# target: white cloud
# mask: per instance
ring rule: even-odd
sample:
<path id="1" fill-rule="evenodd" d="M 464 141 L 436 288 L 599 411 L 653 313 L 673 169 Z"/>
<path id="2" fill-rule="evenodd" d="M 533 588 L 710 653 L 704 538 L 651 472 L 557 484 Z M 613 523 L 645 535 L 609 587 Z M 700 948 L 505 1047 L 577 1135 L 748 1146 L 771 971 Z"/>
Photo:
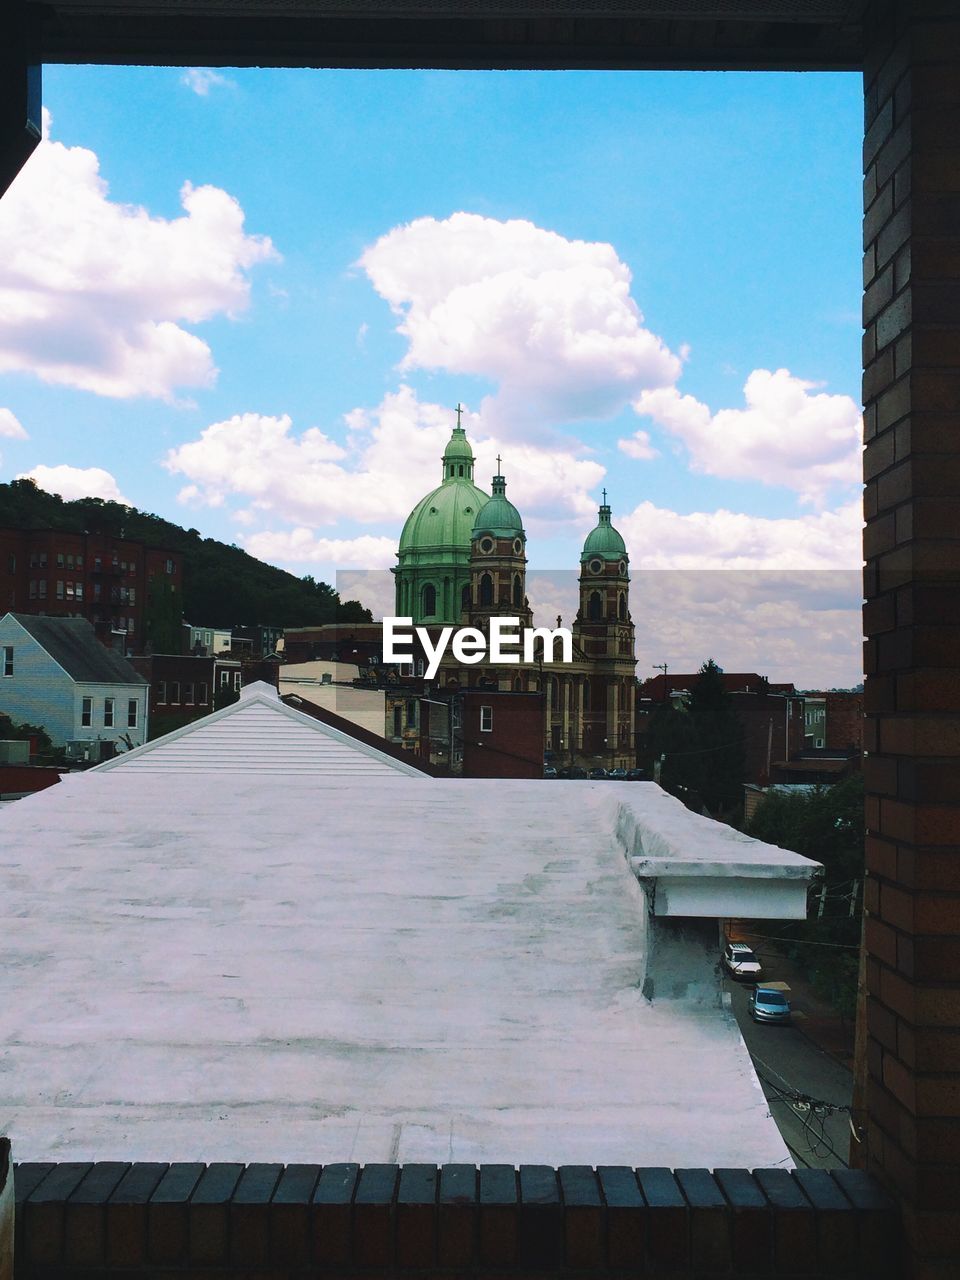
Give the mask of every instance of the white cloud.
<path id="1" fill-rule="evenodd" d="M 45 115 L 44 139 L 0 206 L 0 372 L 29 372 L 50 383 L 63 384 L 112 397 L 150 396 L 171 399 L 177 387 L 211 386 L 217 375 L 209 345 L 181 325 L 195 324 L 221 314 L 233 315 L 248 305 L 248 271 L 254 264 L 278 257 L 268 238 L 244 233 L 244 212 L 236 200 L 219 188 L 185 183 L 179 192 L 184 214 L 171 220 L 151 215 L 145 208 L 112 202 L 95 153 L 82 147 L 68 147 L 49 138 L 49 116 Z"/>
<path id="2" fill-rule="evenodd" d="M 28 435 L 20 422 L 9 408 L 0 407 L 0 437 L 15 439 L 27 439 Z"/>
<path id="3" fill-rule="evenodd" d="M 264 531 L 247 536 L 243 540 L 246 550 L 256 557 L 275 563 L 292 564 L 320 564 L 332 566 L 355 566 L 377 570 L 395 563 L 396 538 L 364 535 L 353 538 L 330 539 L 317 537 L 310 528 L 299 527 L 292 530 L 278 532 Z"/>
<path id="4" fill-rule="evenodd" d="M 68 501 L 84 497 L 95 497 L 128 505 L 133 505 L 122 494 L 115 478 L 106 470 L 97 467 L 79 468 L 64 464 L 55 466 L 39 465 L 17 477 L 31 479 L 43 490 L 58 494 Z"/>
<path id="5" fill-rule="evenodd" d="M 179 493 L 183 502 L 220 506 L 230 496 L 240 497 L 262 513 L 270 513 L 310 528 L 349 520 L 362 523 L 402 522 L 419 499 L 442 480 L 440 458 L 450 436 L 452 413 L 441 405 L 419 401 L 409 386 L 402 386 L 372 411 L 357 409 L 345 416 L 348 434 L 345 448 L 315 427 L 296 435 L 290 418 L 247 413 L 207 427 L 196 440 L 170 450 L 163 465 L 189 482 Z M 475 474 L 478 485 L 487 491 L 500 449 L 511 497 L 533 529 L 590 515 L 596 508 L 590 492 L 603 478 L 605 468 L 570 445 L 549 449 L 525 443 L 507 443 L 485 433 L 478 416 L 468 414 L 465 420 L 478 460 Z"/>
<path id="6" fill-rule="evenodd" d="M 618 448 L 628 456 L 637 460 L 650 460 L 660 455 L 659 451 L 653 446 L 650 435 L 646 431 L 638 430 L 632 437 L 618 440 Z"/>
<path id="7" fill-rule="evenodd" d="M 181 84 L 189 88 L 197 95 L 203 97 L 208 96 L 212 88 L 219 87 L 236 88 L 235 82 L 218 72 L 210 68 L 199 68 L 195 67 L 186 69 L 180 77 Z"/>
<path id="8" fill-rule="evenodd" d="M 483 405 L 484 422 L 503 437 L 578 419 L 613 416 L 644 390 L 674 384 L 682 363 L 657 336 L 642 326 L 643 316 L 630 294 L 631 273 L 610 244 L 570 240 L 520 219 L 505 222 L 461 211 L 442 221 L 427 216 L 391 230 L 363 253 L 360 260 L 374 287 L 401 318 L 399 330 L 410 342 L 402 368 L 422 368 L 482 376 L 497 381 L 500 390 Z"/>
<path id="9" fill-rule="evenodd" d="M 862 507 L 859 498 L 836 510 L 785 518 L 758 517 L 724 510 L 682 514 L 644 502 L 632 512 L 617 519 L 616 523 L 629 548 L 632 569 L 756 569 L 801 570 L 848 569 L 861 566 Z"/>
<path id="10" fill-rule="evenodd" d="M 694 470 L 711 475 L 789 487 L 804 500 L 822 507 L 830 490 L 837 486 L 848 487 L 858 483 L 861 476 L 862 417 L 856 403 L 846 395 L 812 394 L 816 385 L 794 376 L 787 370 L 755 369 L 744 384 L 745 408 L 713 412 L 704 404 L 670 386 L 643 391 L 633 403 L 637 412 L 652 417 L 659 425 L 680 439 L 688 450 Z M 620 441 L 620 447 L 626 451 L 648 439 L 646 432 L 638 432 L 634 440 Z"/>

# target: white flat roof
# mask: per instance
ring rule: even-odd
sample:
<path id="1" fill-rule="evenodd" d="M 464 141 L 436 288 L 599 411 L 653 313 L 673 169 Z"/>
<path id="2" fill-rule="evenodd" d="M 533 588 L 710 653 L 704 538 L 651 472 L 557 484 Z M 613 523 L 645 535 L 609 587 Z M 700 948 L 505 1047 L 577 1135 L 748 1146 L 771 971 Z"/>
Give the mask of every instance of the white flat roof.
<path id="1" fill-rule="evenodd" d="M 285 779 L 118 768 L 87 773 L 0 812 L 0 1071 L 0 1130 L 11 1135 L 16 1159 L 473 1161 L 747 1167 L 790 1163 L 731 1015 L 718 1007 L 644 997 L 641 989 L 652 927 L 618 827 L 624 795 L 639 809 L 656 793 L 640 784 L 412 779 L 394 773 L 366 780 L 299 776 Z"/>

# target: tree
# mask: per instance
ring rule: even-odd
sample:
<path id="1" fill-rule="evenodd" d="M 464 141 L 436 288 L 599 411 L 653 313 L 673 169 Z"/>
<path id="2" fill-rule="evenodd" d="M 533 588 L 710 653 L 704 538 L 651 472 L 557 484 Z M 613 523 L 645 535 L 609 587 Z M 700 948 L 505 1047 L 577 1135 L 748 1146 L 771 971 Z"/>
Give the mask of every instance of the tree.
<path id="1" fill-rule="evenodd" d="M 147 644 L 152 652 L 174 654 L 181 652 L 182 644 L 181 630 L 183 617 L 180 596 L 167 575 L 157 572 L 150 578 L 144 615 Z"/>
<path id="2" fill-rule="evenodd" d="M 711 657 L 702 665 L 687 706 L 681 709 L 669 704 L 662 705 L 651 718 L 647 737 L 655 758 L 662 758 L 660 784 L 698 811 L 705 808 L 713 815 L 729 814 L 741 804 L 744 770 L 743 729 L 723 684 L 722 671 Z"/>

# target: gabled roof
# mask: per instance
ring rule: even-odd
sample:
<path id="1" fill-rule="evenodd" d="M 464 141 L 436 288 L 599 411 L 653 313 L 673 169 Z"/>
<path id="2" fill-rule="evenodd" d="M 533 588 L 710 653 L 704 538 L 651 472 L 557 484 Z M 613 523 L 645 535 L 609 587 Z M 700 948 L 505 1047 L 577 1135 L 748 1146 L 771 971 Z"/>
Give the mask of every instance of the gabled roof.
<path id="1" fill-rule="evenodd" d="M 296 776 L 314 776 L 373 779 L 399 774 L 423 779 L 424 772 L 349 734 L 281 703 L 275 689 L 262 681 L 243 688 L 240 701 L 136 749 L 112 759 L 90 772 L 102 772 L 120 768 L 171 774 L 243 774 L 280 780 Z"/>
<path id="2" fill-rule="evenodd" d="M 49 655 L 72 678 L 78 682 L 141 685 L 148 683 L 120 654 L 104 646 L 97 640 L 94 628 L 86 619 L 42 616 L 11 613 L 7 617 L 13 618 Z"/>

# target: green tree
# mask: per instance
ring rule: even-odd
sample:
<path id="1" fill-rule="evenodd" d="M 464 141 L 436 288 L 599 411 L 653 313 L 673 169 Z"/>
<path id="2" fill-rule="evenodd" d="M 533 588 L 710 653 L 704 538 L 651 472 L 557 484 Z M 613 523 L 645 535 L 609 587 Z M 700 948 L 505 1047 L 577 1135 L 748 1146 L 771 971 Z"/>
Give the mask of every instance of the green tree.
<path id="1" fill-rule="evenodd" d="M 181 629 L 183 619 L 181 597 L 168 576 L 159 572 L 152 575 L 148 584 L 147 599 L 144 613 L 146 640 L 151 651 L 155 653 L 178 654 L 182 648 L 182 636 Z"/>

